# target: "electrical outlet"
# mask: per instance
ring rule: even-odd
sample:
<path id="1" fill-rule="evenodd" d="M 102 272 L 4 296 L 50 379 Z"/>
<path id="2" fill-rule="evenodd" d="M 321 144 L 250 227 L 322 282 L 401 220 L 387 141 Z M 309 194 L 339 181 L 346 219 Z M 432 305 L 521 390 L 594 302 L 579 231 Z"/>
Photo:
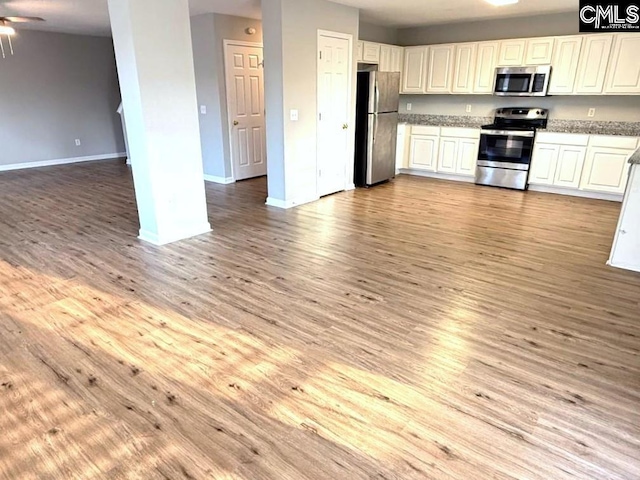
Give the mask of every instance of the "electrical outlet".
<path id="1" fill-rule="evenodd" d="M 466 107 L 466 113 L 470 113 L 472 110 L 472 106 L 471 104 L 467 104 Z"/>
<path id="2" fill-rule="evenodd" d="M 81 140 L 79 139 L 75 139 L 75 145 L 77 146 L 81 146 Z"/>
<path id="3" fill-rule="evenodd" d="M 201 105 L 200 108 L 200 112 L 202 115 L 206 115 L 207 113 L 207 109 L 206 105 Z"/>
<path id="4" fill-rule="evenodd" d="M 596 112 L 596 109 L 594 108 L 590 108 L 588 111 L 588 117 L 594 117 Z"/>
<path id="5" fill-rule="evenodd" d="M 299 112 L 297 109 L 294 109 L 290 110 L 290 120 L 293 121 L 298 121 L 299 119 Z"/>
<path id="6" fill-rule="evenodd" d="M 407 111 L 411 111 L 412 109 L 412 103 L 407 103 L 406 105 L 406 109 Z"/>

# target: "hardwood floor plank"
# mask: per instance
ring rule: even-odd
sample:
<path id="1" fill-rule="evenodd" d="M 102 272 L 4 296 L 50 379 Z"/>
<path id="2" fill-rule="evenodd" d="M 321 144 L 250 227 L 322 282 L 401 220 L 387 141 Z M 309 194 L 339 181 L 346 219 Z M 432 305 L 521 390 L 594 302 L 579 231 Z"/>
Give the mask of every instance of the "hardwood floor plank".
<path id="1" fill-rule="evenodd" d="M 640 479 L 640 275 L 605 266 L 620 208 L 616 203 L 527 192 L 508 191 L 406 176 L 385 185 L 330 196 L 286 212 L 265 206 L 266 179 L 206 187 L 212 233 L 160 248 L 137 241 L 137 216 L 130 169 L 112 161 L 0 173 L 0 479 L 72 478 L 155 479 L 482 479 Z"/>

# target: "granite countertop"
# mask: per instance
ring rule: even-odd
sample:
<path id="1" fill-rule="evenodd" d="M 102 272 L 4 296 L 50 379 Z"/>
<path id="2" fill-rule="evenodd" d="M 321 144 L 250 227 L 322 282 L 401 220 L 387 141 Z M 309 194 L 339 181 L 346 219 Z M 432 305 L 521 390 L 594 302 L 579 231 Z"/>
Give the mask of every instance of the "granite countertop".
<path id="1" fill-rule="evenodd" d="M 631 157 L 629 161 L 630 164 L 640 165 L 640 147 Z"/>
<path id="2" fill-rule="evenodd" d="M 541 131 L 557 133 L 567 133 L 597 135 L 607 135 L 640 137 L 640 122 L 585 121 L 579 120 L 549 120 L 547 128 Z M 484 125 L 493 123 L 493 117 L 432 115 L 412 114 L 405 113 L 399 115 L 399 122 L 412 125 L 420 125 L 448 127 L 479 128 Z"/>

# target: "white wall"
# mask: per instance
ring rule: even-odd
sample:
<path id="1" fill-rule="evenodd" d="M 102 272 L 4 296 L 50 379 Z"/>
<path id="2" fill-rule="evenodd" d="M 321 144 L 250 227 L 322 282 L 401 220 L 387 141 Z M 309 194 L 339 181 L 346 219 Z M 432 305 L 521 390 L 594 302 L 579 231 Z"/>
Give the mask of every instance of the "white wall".
<path id="1" fill-rule="evenodd" d="M 561 120 L 585 120 L 635 122 L 640 121 L 640 96 L 558 96 L 527 98 L 504 98 L 488 95 L 401 95 L 400 108 L 401 113 L 441 115 L 482 116 L 493 116 L 494 110 L 503 107 L 533 106 L 550 109 L 550 118 Z M 592 107 L 597 109 L 595 117 L 587 117 L 587 111 Z M 472 105 L 471 113 L 466 112 L 466 105 Z M 406 107 L 407 103 L 412 103 L 412 110 L 408 111 Z"/>
<path id="2" fill-rule="evenodd" d="M 122 129 L 119 116 L 116 112 L 120 100 L 113 46 L 110 38 L 20 30 L 13 39 L 15 54 L 4 59 L 0 58 L 0 166 L 98 155 L 117 154 L 125 151 Z M 74 144 L 77 137 L 83 143 L 79 148 Z"/>
<path id="3" fill-rule="evenodd" d="M 317 33 L 319 29 L 351 34 L 354 41 L 354 55 L 359 26 L 359 13 L 357 9 L 321 0 L 262 0 L 265 53 L 265 89 L 267 124 L 267 141 L 269 197 L 296 204 L 311 200 L 316 196 L 317 128 Z M 355 124 L 356 65 L 354 60 L 352 79 L 351 125 Z M 299 110 L 299 121 L 293 122 L 288 119 L 291 108 Z M 349 157 L 353 158 L 354 141 L 351 140 Z M 353 162 L 349 161 L 351 171 L 348 175 L 352 176 Z"/>
<path id="4" fill-rule="evenodd" d="M 218 14 L 205 14 L 192 17 L 191 23 L 198 101 L 199 105 L 206 105 L 207 115 L 200 115 L 200 126 L 204 168 L 205 175 L 223 178 L 231 178 L 232 172 L 229 133 L 229 123 L 227 107 L 223 40 L 239 40 L 257 43 L 262 43 L 262 23 L 257 20 Z M 250 36 L 244 31 L 249 27 L 256 28 L 256 34 Z"/>

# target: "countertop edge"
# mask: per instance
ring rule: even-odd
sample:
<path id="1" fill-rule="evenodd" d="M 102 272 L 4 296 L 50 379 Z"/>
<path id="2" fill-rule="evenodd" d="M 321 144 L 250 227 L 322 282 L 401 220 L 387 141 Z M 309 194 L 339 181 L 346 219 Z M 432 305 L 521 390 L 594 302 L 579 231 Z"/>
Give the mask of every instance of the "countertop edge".
<path id="1" fill-rule="evenodd" d="M 539 130 L 550 133 L 557 133 L 591 135 L 619 136 L 640 137 L 640 122 L 587 121 L 583 120 L 550 120 L 547 128 Z M 414 126 L 429 126 L 449 128 L 479 128 L 483 125 L 490 124 L 493 118 L 487 117 L 455 116 L 420 114 L 415 114 L 401 113 L 399 117 L 399 123 Z"/>

